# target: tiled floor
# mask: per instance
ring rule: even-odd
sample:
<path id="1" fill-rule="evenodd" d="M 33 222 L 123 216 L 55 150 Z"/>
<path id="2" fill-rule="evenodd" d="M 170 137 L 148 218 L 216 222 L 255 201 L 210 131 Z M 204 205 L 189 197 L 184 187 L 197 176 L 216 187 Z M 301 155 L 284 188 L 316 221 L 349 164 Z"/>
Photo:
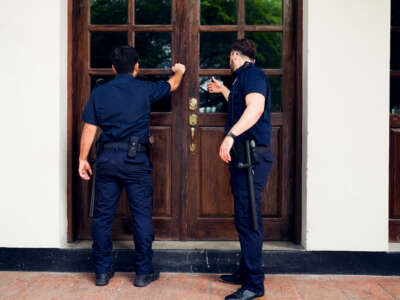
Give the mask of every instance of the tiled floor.
<path id="1" fill-rule="evenodd" d="M 93 282 L 94 278 L 92 274 L 72 273 L 42 273 L 20 272 L 0 272 L 0 299 L 38 299 L 42 300 L 51 299 L 88 299 L 92 300 L 107 299 L 115 300 L 119 299 L 164 300 L 211 300 L 224 299 L 224 296 L 236 290 L 237 286 L 227 285 L 218 281 L 218 275 L 190 274 L 182 274 L 162 273 L 159 280 L 144 288 L 137 288 L 132 285 L 133 273 L 117 273 L 108 286 L 104 287 L 96 287 Z M 271 275 L 266 278 L 265 284 L 266 292 L 265 299 L 279 299 L 292 300 L 296 299 L 341 300 L 359 300 L 377 299 L 386 300 L 400 299 L 400 277 L 353 276 L 279 275 Z"/>

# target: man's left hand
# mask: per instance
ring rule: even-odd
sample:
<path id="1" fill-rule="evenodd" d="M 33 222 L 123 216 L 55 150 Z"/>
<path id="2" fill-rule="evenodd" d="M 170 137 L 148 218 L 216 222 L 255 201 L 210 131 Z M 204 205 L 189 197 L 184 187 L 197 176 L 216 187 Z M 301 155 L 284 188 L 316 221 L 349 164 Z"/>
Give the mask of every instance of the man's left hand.
<path id="1" fill-rule="evenodd" d="M 219 154 L 220 157 L 224 162 L 229 163 L 231 160 L 230 151 L 234 143 L 234 139 L 232 137 L 228 136 L 226 136 L 222 143 L 220 147 Z"/>

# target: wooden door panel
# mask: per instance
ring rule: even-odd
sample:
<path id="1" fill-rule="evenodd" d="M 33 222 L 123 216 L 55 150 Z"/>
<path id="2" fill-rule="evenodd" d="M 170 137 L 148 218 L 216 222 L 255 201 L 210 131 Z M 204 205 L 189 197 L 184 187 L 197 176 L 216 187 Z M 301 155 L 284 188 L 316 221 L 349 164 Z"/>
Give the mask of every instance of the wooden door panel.
<path id="1" fill-rule="evenodd" d="M 200 161 L 201 182 L 200 201 L 198 213 L 198 217 L 202 218 L 209 217 L 233 217 L 234 213 L 233 200 L 229 180 L 230 176 L 227 164 L 220 160 L 218 153 L 219 151 L 219 146 L 224 135 L 224 129 L 215 127 L 205 127 L 200 129 L 200 139 L 199 143 L 201 156 Z"/>
<path id="2" fill-rule="evenodd" d="M 271 151 L 274 156 L 275 160 L 273 164 L 271 172 L 269 176 L 267 184 L 263 192 L 262 197 L 262 215 L 264 218 L 275 217 L 280 217 L 280 211 L 282 198 L 279 192 L 281 190 L 280 169 L 280 162 L 282 157 L 280 152 L 281 146 L 281 131 L 280 127 L 273 127 L 271 134 Z"/>
<path id="3" fill-rule="evenodd" d="M 170 127 L 152 126 L 151 129 L 151 134 L 154 138 L 154 143 L 151 152 L 151 159 L 153 166 L 153 216 L 155 217 L 172 218 L 171 187 L 171 159 L 172 135 Z"/>
<path id="4" fill-rule="evenodd" d="M 389 236 L 390 240 L 396 242 L 400 242 L 400 156 L 398 155 L 400 152 L 400 129 L 395 125 L 400 125 L 400 121 L 397 120 L 397 116 L 391 118 L 392 126 L 396 126 L 390 129 L 390 174 L 389 189 L 390 193 L 389 204 Z"/>

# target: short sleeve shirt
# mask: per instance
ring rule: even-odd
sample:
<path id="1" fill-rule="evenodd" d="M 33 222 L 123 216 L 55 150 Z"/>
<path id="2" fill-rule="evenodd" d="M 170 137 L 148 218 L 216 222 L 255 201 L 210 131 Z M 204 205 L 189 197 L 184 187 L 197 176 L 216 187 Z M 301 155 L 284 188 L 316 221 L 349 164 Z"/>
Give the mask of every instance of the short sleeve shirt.
<path id="1" fill-rule="evenodd" d="M 226 132 L 230 130 L 240 118 L 247 107 L 245 99 L 246 95 L 253 93 L 258 93 L 264 95 L 266 103 L 265 104 L 264 112 L 256 124 L 237 138 L 239 142 L 251 137 L 255 139 L 258 146 L 259 145 L 269 147 L 270 143 L 271 127 L 270 106 L 271 108 L 271 94 L 269 80 L 262 70 L 251 63 L 247 62 L 244 65 L 234 72 L 235 80 L 233 84 L 229 95 L 227 116 L 225 128 Z"/>
<path id="2" fill-rule="evenodd" d="M 117 74 L 115 79 L 94 89 L 86 106 L 83 113 L 82 120 L 87 123 L 95 125 L 102 129 L 101 142 L 128 142 L 131 136 L 138 136 L 140 143 L 147 143 L 149 135 L 151 104 L 161 99 L 170 95 L 171 87 L 169 83 L 164 81 L 154 82 L 144 81 L 136 79 L 130 74 Z"/>

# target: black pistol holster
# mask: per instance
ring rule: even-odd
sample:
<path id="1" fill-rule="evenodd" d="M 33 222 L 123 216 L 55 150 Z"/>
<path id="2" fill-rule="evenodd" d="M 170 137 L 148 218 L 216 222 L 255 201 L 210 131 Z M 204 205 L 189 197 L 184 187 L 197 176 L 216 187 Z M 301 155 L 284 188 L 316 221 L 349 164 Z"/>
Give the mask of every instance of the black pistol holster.
<path id="1" fill-rule="evenodd" d="M 138 150 L 138 145 L 139 137 L 135 136 L 131 136 L 133 137 L 130 137 L 128 149 L 128 157 L 133 158 L 135 158 Z"/>

